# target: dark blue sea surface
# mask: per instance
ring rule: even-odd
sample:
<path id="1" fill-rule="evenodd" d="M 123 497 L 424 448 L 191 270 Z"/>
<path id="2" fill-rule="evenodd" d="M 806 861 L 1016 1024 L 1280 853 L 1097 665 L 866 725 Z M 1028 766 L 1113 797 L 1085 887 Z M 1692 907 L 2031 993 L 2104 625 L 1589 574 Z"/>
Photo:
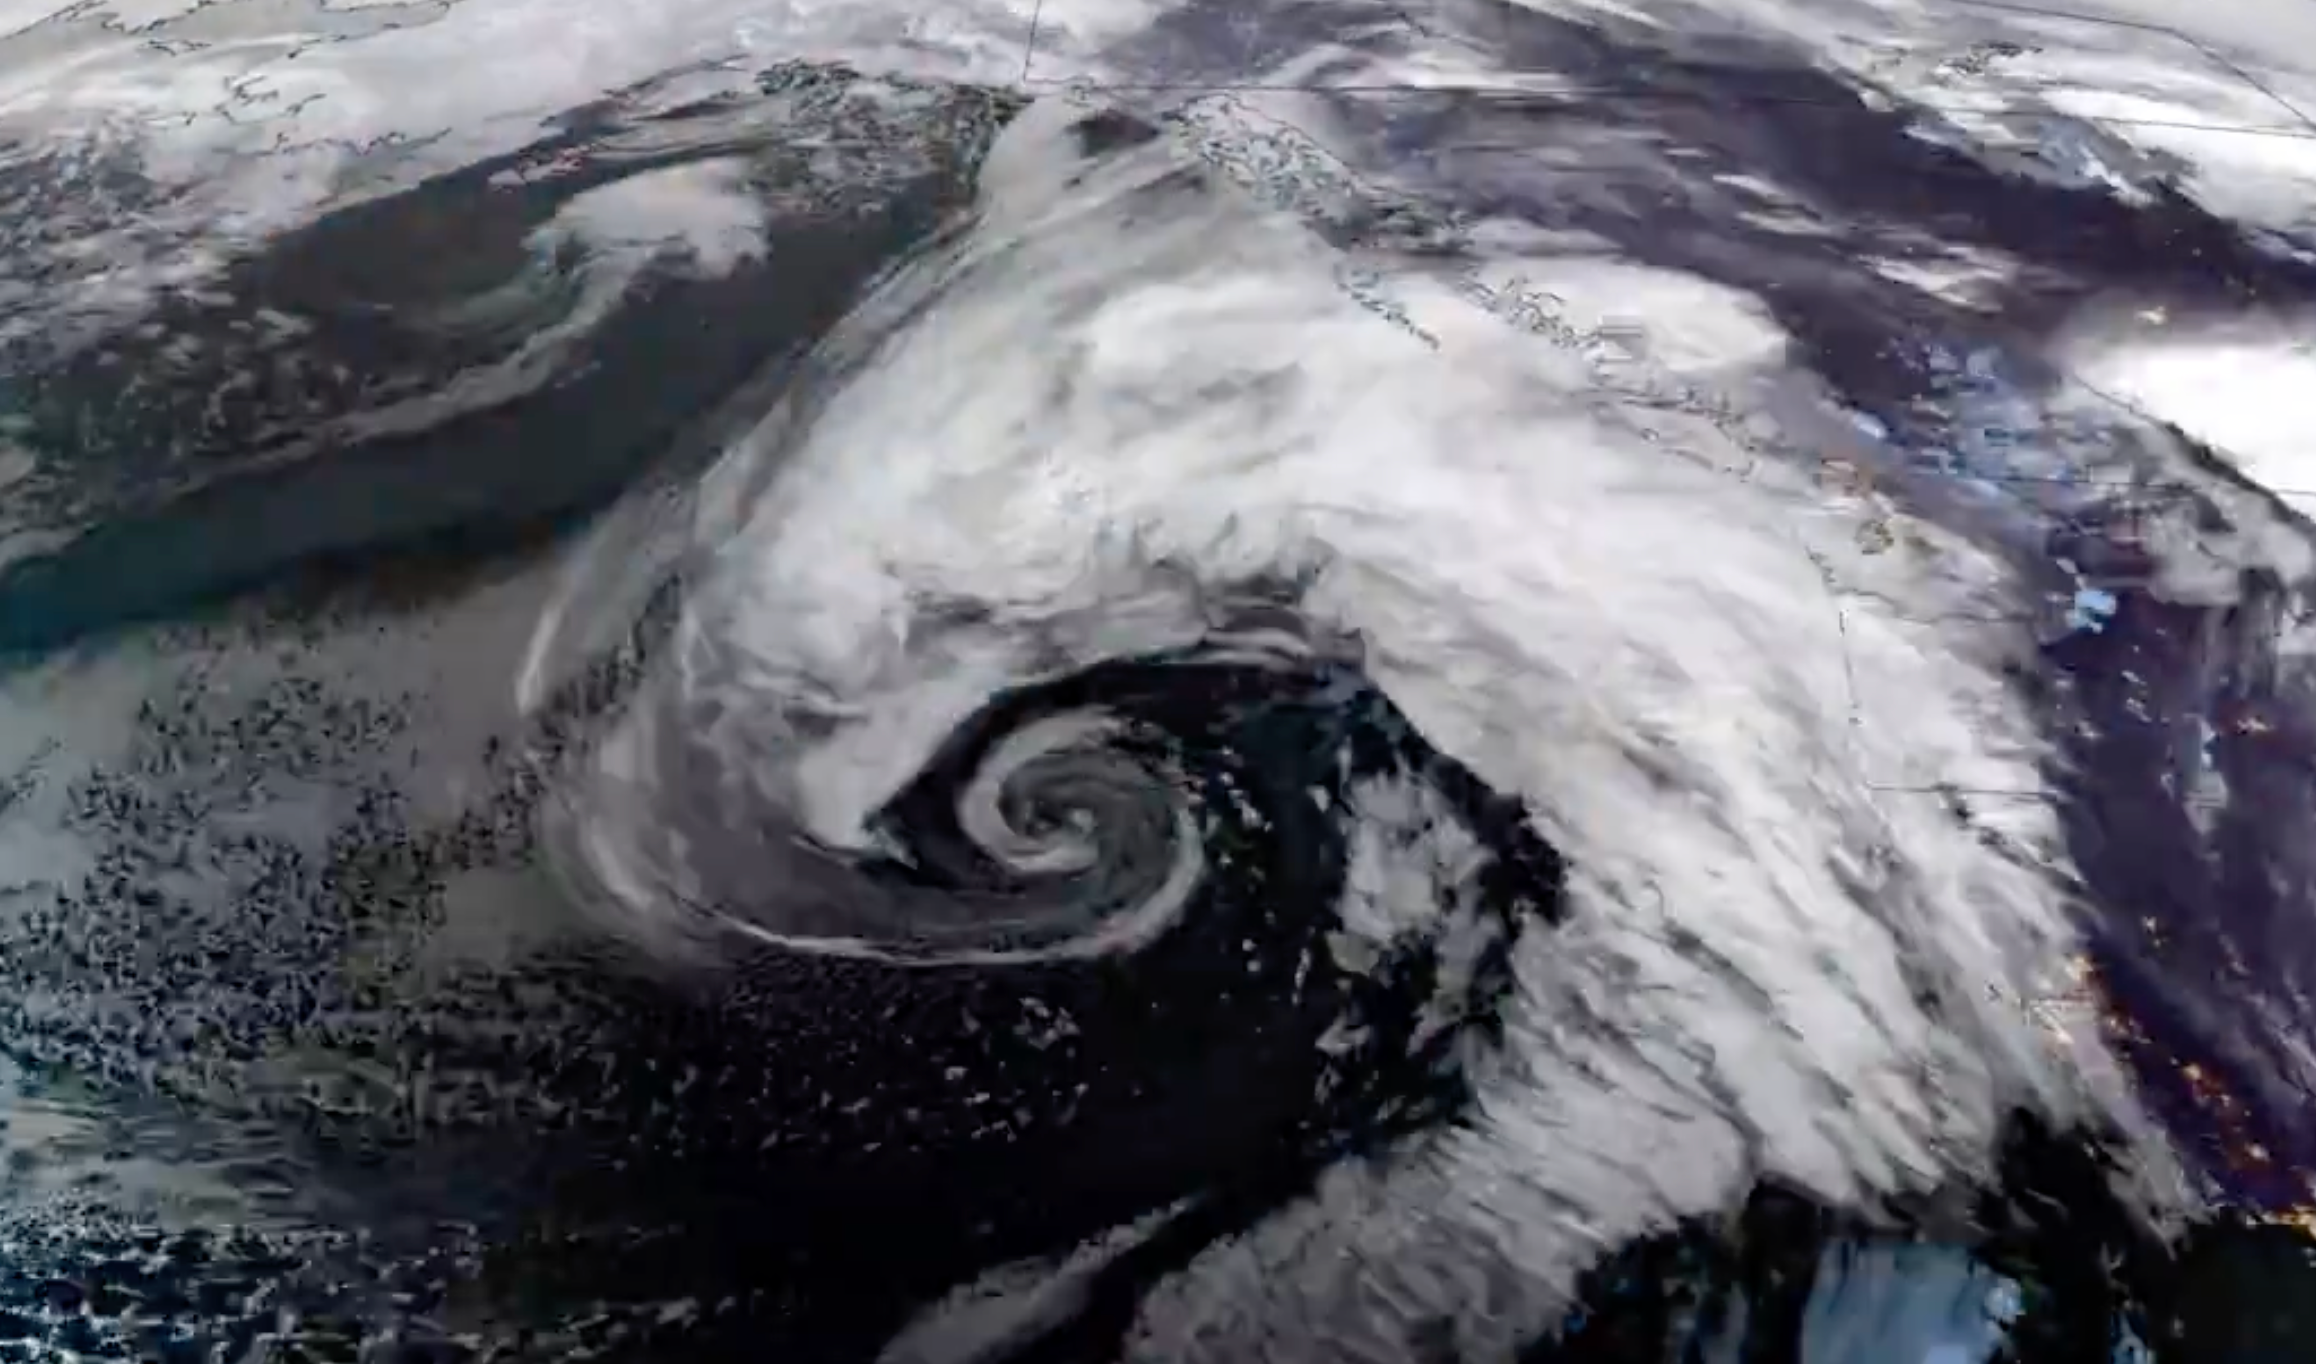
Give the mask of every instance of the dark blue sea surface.
<path id="1" fill-rule="evenodd" d="M 343 962 L 423 941 L 454 881 L 539 897 L 535 825 L 558 771 L 666 643 L 659 607 L 476 760 L 481 797 L 446 817 L 361 774 L 433 711 L 342 703 L 316 673 L 245 691 L 195 675 L 145 709 L 115 755 L 72 778 L 71 818 L 102 854 L 0 930 L 0 1046 L 20 1069 L 20 1113 L 71 1113 L 101 1172 L 55 1199 L 0 1210 L 0 1356 L 198 1359 L 872 1359 L 923 1306 L 995 1265 L 1061 1255 L 1141 1219 L 1006 1351 L 971 1358 L 1080 1361 L 1118 1356 L 1151 1287 L 1307 1195 L 1336 1163 L 1384 1159 L 1393 1139 L 1465 1120 L 1468 1050 L 1488 1043 L 1513 941 L 1555 930 L 1564 865 L 1496 791 L 1432 746 L 1356 664 L 1167 653 L 1125 660 L 995 699 L 886 813 L 912 847 L 870 871 L 899 887 L 997 895 L 1011 886 L 956 827 L 955 793 L 998 736 L 1038 716 L 1099 702 L 1198 795 L 1218 876 L 1187 930 L 1133 960 L 942 974 L 772 949 L 707 981 L 660 976 L 585 938 L 512 967 L 363 974 Z M 1935 792 L 1956 805 L 2056 799 L 2085 902 L 2089 958 L 2123 1054 L 2189 1163 L 2235 1206 L 2173 1246 L 2133 1225 L 2105 1181 L 2103 1133 L 2050 1132 L 2022 1114 L 1993 1186 L 1874 1218 L 1767 1187 L 1736 1217 L 1612 1248 L 1560 1333 L 1526 1348 L 1529 1360 L 2062 1361 L 2136 1357 L 2242 1364 L 2316 1353 L 2307 1210 L 2316 1146 L 2297 1058 L 2316 949 L 2304 926 L 2316 861 L 2316 700 L 2277 650 L 2298 586 L 2249 570 L 2229 605 L 2198 608 L 2152 590 L 2149 519 L 2191 528 L 2227 514 L 2165 469 L 2184 439 L 2124 412 L 2053 419 L 2052 333 L 2084 302 L 2122 291 L 2194 309 L 2316 302 L 2316 270 L 2175 194 L 2144 203 L 2018 176 L 1924 142 L 1824 72 L 1749 59 L 1666 65 L 1596 29 L 1524 14 L 1505 38 L 1611 74 L 1628 95 L 1333 102 L 1355 135 L 1434 149 L 1413 177 L 1439 202 L 1594 234 L 1628 257 L 1759 295 L 1840 404 L 1824 418 L 1910 511 L 1972 533 L 2047 597 L 2012 679 L 2063 742 L 2043 792 Z M 25 342 L 4 363 L 12 438 L 41 461 L 12 515 L 70 538 L 0 565 L 0 646 L 16 676 L 147 628 L 223 638 L 362 628 L 446 651 L 419 626 L 446 600 L 515 580 L 636 486 L 688 478 L 808 372 L 798 362 L 876 274 L 944 229 L 1016 95 L 950 90 L 907 171 L 840 198 L 771 193 L 770 252 L 721 273 L 646 267 L 541 385 L 433 420 L 406 416 L 578 306 L 587 248 L 543 265 L 525 241 L 581 192 L 708 158 L 793 176 L 778 144 L 598 161 L 587 117 L 526 151 L 327 215 L 248 254 L 213 291 L 169 298 L 143 328 L 58 359 Z M 1420 780 L 1497 858 L 1477 895 L 1490 946 L 1466 961 L 1415 952 L 1365 976 L 1330 971 L 1319 945 L 1346 873 L 1344 790 L 1377 772 Z M 1950 306 L 1863 265 L 1882 238 L 1922 230 L 2031 261 L 1991 308 Z M 164 1228 L 111 1207 L 128 1167 L 157 1160 L 238 1192 L 210 1229 Z M 1567 194 L 1522 149 L 1613 134 L 1684 147 L 1685 159 L 1634 160 L 1620 197 Z M 1806 238 L 1749 225 L 1716 174 L 1771 168 L 1829 228 Z M 442 328 L 443 309 L 520 283 L 523 305 L 503 327 Z M 257 818 L 303 802 L 343 817 L 318 841 L 280 833 Z M 1439 1031 L 1409 1003 L 1460 970 L 1463 1013 Z M 26 1187 L 71 1162 L 28 1142 L 10 1175 Z M 1085 138 L 1088 157 L 1150 134 L 1122 117 Z M 1317 1358 L 1308 1343 L 1249 1342 L 1246 1358 Z M 2207 812 L 2186 793 L 2214 773 L 2233 799 Z M 1447 1299 L 1404 1309 L 1450 1318 L 1488 1305 Z M 853 77 L 785 67 L 765 87 Z M 512 184 L 508 172 L 552 160 L 574 171 Z M 7 197 L 40 193 L 36 159 Z M 1109 774 L 1068 773 L 1106 799 Z"/>

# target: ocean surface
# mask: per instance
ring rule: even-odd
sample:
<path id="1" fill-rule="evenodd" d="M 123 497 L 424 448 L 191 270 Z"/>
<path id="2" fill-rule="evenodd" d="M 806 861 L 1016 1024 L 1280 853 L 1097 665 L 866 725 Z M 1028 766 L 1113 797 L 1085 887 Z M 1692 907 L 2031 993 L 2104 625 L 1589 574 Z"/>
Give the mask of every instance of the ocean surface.
<path id="1" fill-rule="evenodd" d="M 2314 1350 L 2316 714 L 2308 623 L 2316 379 L 2316 21 L 2299 15 L 1846 2 L 775 4 L 14 3 L 0 30 L 0 1353 L 15 1358 L 966 1361 L 2270 1361 Z"/>

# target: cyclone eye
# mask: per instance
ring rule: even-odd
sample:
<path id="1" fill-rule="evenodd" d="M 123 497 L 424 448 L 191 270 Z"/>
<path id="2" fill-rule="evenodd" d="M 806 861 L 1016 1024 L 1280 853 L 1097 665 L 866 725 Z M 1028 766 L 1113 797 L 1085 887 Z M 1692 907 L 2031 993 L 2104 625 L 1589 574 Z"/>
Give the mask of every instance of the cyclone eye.
<path id="1" fill-rule="evenodd" d="M 1144 768 L 1125 744 L 1132 731 L 1105 715 L 1060 720 L 1012 737 L 988 758 L 959 801 L 958 818 L 968 836 L 1012 871 L 1025 874 L 1081 873 L 1093 868 L 1102 857 L 1101 839 L 1106 828 L 1116 836 L 1122 856 L 1147 851 L 1153 839 L 1160 849 L 1169 840 L 1165 809 L 1180 805 L 1182 793 L 1165 773 Z"/>
<path id="2" fill-rule="evenodd" d="M 1088 114 L 1073 125 L 1072 134 L 1080 154 L 1093 157 L 1149 143 L 1160 134 L 1156 127 L 1121 111 L 1105 109 Z"/>
<path id="3" fill-rule="evenodd" d="M 698 1050 L 681 1095 L 639 1089 L 625 1119 L 691 1168 L 731 1171 L 706 1196 L 725 1214 L 733 1186 L 831 1207 L 853 1196 L 937 1202 L 969 1166 L 979 1187 L 1036 1189 L 1033 1235 L 1076 1235 L 1204 1190 L 1282 1179 L 1280 1191 L 1245 1193 L 1264 1207 L 1321 1164 L 1450 1116 L 1468 1096 L 1464 1061 L 1494 1034 L 1518 940 L 1559 904 L 1559 857 L 1529 826 L 1524 808 L 1436 750 L 1345 652 L 1316 656 L 1283 628 L 1108 660 L 998 693 L 952 728 L 871 820 L 873 853 L 850 855 L 791 842 L 769 876 L 757 836 L 735 858 L 694 864 L 703 903 L 739 924 L 710 1021 L 685 1025 Z M 713 803 L 677 801 L 623 812 L 696 820 L 719 813 Z M 671 846 L 707 846 L 730 831 L 696 824 L 671 830 Z M 701 764 L 736 751 L 705 739 L 685 750 Z M 726 1144 L 701 1165 L 701 1133 Z"/>

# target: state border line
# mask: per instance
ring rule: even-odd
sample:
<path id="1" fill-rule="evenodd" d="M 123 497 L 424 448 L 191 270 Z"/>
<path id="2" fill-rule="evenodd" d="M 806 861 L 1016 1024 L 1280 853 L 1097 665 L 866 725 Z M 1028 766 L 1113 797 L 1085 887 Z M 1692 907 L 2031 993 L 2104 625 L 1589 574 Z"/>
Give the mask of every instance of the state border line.
<path id="1" fill-rule="evenodd" d="M 2187 495 L 2186 485 L 2175 483 L 2153 483 L 2140 479 L 2077 474 L 2017 474 L 1968 470 L 1946 476 L 1999 486 L 2066 487 L 2118 492 L 2138 492 L 2153 499 Z M 1309 148 L 1326 157 L 1347 184 L 1380 202 L 1400 196 L 1370 183 L 1356 169 L 1291 120 L 1253 110 L 1240 111 L 1300 138 Z M 2098 401 L 2149 426 L 2178 428 L 2130 400 L 2093 381 L 2076 368 L 2053 363 L 2055 371 Z M 2253 484 L 2257 488 L 2279 499 L 2303 497 L 2316 501 L 2316 489 Z M 1943 471 L 1924 467 L 1919 461 L 1903 461 L 1906 472 L 1935 476 Z M 1077 94 L 1109 87 L 1070 81 L 1063 88 Z M 1458 143 L 1444 150 L 1485 149 L 1487 144 Z M 2281 135 L 2316 140 L 2316 127 L 2308 131 Z M 1226 96 L 1233 92 L 1216 90 L 1208 92 Z"/>
<path id="2" fill-rule="evenodd" d="M 2239 63 L 2195 36 L 2175 27 L 2150 21 L 2111 16 L 2093 15 L 2014 3 L 2009 0 L 1948 0 L 1961 7 L 2044 17 L 2164 35 L 2187 45 L 2279 107 L 2312 132 L 2316 134 L 2316 120 Z"/>
<path id="3" fill-rule="evenodd" d="M 2186 495 L 2188 489 L 2182 484 L 2152 483 L 2142 479 L 2107 477 L 2085 474 L 2018 474 L 1971 470 L 1945 475 L 1998 486 L 2085 488 L 2105 492 L 2137 492 L 2150 498 L 2166 499 Z M 1379 201 L 1398 197 L 1395 191 L 1387 191 L 1367 182 L 1357 169 L 1334 154 L 1307 131 L 1289 120 L 1254 111 L 1243 111 L 1301 139 L 1313 150 L 1326 157 L 1349 185 Z M 2154 427 L 2173 426 L 2133 402 L 2095 383 L 2072 366 L 2054 365 L 2058 373 L 2104 404 Z M 2316 501 L 2316 490 L 2256 484 L 2258 488 L 2278 498 L 2306 497 Z M 1943 472 L 1910 460 L 1901 462 L 1905 472 L 1936 476 Z M 1081 93 L 1090 87 L 1072 81 L 1066 88 Z"/>
<path id="4" fill-rule="evenodd" d="M 1034 91 L 1085 93 L 1092 91 L 1200 95 L 1272 92 L 1469 99 L 1579 96 L 1589 98 L 1704 102 L 1717 97 L 1687 92 L 1577 86 L 1482 89 L 1456 86 L 1303 82 L 1101 82 L 1080 77 L 1040 78 L 1032 73 L 1044 0 L 1037 0 L 1024 49 L 1021 85 Z M 2181 41 L 2276 106 L 2299 127 L 2251 126 L 2106 116 L 2082 117 L 2081 122 L 2100 127 L 2151 127 L 2316 141 L 2316 122 L 2247 70 L 2192 36 L 2165 25 L 1983 0 L 1954 0 L 1958 5 L 2159 34 Z M 2000 474 L 1972 471 L 1958 477 L 1999 486 L 2058 486 L 2135 492 L 2160 501 L 2193 495 L 2186 485 L 2089 476 Z M 2059 795 L 2047 788 L 1975 787 L 1948 781 L 1887 781 L 1867 771 L 1860 785 L 1871 794 L 2052 801 Z M 1818 564 L 1813 564 L 1833 614 L 1852 728 L 1871 723 L 1859 689 L 1850 630 L 1848 594 Z M 2171 426 L 2133 402 L 2094 383 L 2073 368 L 2062 366 L 2059 372 L 2104 403 L 2156 426 Z M 1726 98 L 1731 104 L 1845 108 L 1840 103 L 1766 94 L 1742 94 Z M 1457 143 L 1443 150 L 1529 150 L 1516 144 Z M 2253 485 L 2278 499 L 2316 495 L 2316 491 Z M 1911 99 L 1911 107 L 1929 112 L 1947 112 L 1940 104 Z M 1267 119 L 1310 139 L 1310 134 L 1283 120 Z M 2012 112 L 2006 106 L 1988 110 L 1980 106 L 1962 112 Z M 1356 182 L 1358 174 L 1345 164 L 1344 171 Z"/>
<path id="5" fill-rule="evenodd" d="M 1834 610 L 1852 727 L 1869 724 L 1869 711 L 1859 688 L 1849 626 L 1851 599 L 1873 599 L 1880 594 L 1846 589 L 1837 584 L 1821 567 L 1819 577 Z M 1971 787 L 1944 781 L 1902 782 L 1884 781 L 1867 771 L 1863 785 L 1875 793 L 2022 799 L 2052 801 L 2062 796 L 2045 788 L 2028 789 Z M 1992 483 L 2058 482 L 2071 486 L 2109 486 L 2140 490 L 2158 500 L 2184 499 L 2194 495 L 2194 489 L 2183 483 L 2157 484 L 2135 482 L 1971 475 L 1980 481 Z M 2060 373 L 2101 401 L 2126 414 L 2153 425 L 2170 426 L 2137 403 L 2088 380 L 2072 367 L 2060 367 Z M 1944 619 L 1966 619 L 1988 624 L 2016 624 L 2030 618 L 2028 611 L 1997 617 L 1947 615 Z M 2297 496 L 2316 498 L 2316 490 L 2286 488 L 2255 484 L 2253 490 L 2265 492 L 2279 500 Z M 1939 618 L 1910 617 L 1929 625 Z M 2197 798 L 2191 793 L 2184 798 L 2191 803 Z"/>
<path id="6" fill-rule="evenodd" d="M 1148 94 L 1220 94 L 1250 92 L 1372 94 L 1485 97 L 1578 97 L 1600 100 L 1709 101 L 1720 97 L 1674 91 L 1628 89 L 1611 85 L 1497 89 L 1450 86 L 1418 86 L 1399 83 L 1218 81 L 1097 81 L 1082 75 L 1047 77 L 1034 72 L 1045 0 L 1035 0 L 1024 40 L 1019 82 L 1030 90 L 1104 89 Z M 2104 126 L 2157 128 L 2316 140 L 2316 118 L 2292 103 L 2259 76 L 2191 34 L 2165 24 L 1988 0 L 1949 0 L 1959 8 L 2028 16 L 2159 35 L 2178 41 L 2276 107 L 2297 128 L 2112 116 L 2084 117 L 2085 122 Z M 1932 113 L 1990 113 L 2035 112 L 2035 106 L 1999 104 L 1992 108 L 1907 99 L 1909 106 Z M 1726 97 L 1729 103 L 1835 108 L 1849 107 L 1837 102 L 1762 93 Z"/>
<path id="7" fill-rule="evenodd" d="M 1867 725 L 1869 713 L 1859 688 L 1849 629 L 1849 599 L 1875 597 L 1874 593 L 1848 590 L 1837 585 L 1821 568 L 1820 578 L 1835 612 L 1852 727 Z M 1886 782 L 1867 772 L 1863 785 L 1876 793 L 2023 799 L 2053 801 L 2062 798 L 2060 793 L 2045 789 L 1981 788 L 1964 786 L 1951 782 Z M 2099 399 L 2144 422 L 2169 426 L 2138 404 L 2090 382 L 2073 369 L 2062 367 L 2061 373 Z M 2185 484 L 2115 484 L 2182 499 L 2194 494 Z M 2280 500 L 2297 496 L 2316 499 L 2316 489 L 2296 489 L 2254 484 L 2253 488 Z M 2024 611 L 2001 618 L 1967 617 L 1987 623 L 2016 622 L 2029 618 Z M 1986 482 L 2030 482 L 2043 480 L 1987 477 Z M 2057 480 L 2075 486 L 2101 486 L 2092 480 Z M 2182 798 L 2192 806 L 2199 799 L 2192 791 Z"/>
<path id="8" fill-rule="evenodd" d="M 1167 82 L 1093 81 L 1078 77 L 1062 78 L 1024 77 L 1022 83 L 1034 92 L 1109 91 L 1138 94 L 1219 95 L 1251 93 L 1309 94 L 1515 100 L 1573 98 L 1603 101 L 1725 103 L 1733 105 L 1838 109 L 1850 107 L 1833 101 L 1758 93 L 1722 97 L 1682 91 L 1626 89 L 1608 86 L 1514 87 L 1303 82 Z M 2129 128 L 2161 128 L 2299 140 L 2316 140 L 2316 123 L 2299 127 L 2259 126 L 2150 118 L 2102 115 L 2072 116 L 2087 124 Z M 1915 101 L 1911 106 L 1926 112 L 2001 114 L 2037 112 L 2032 106 L 1946 106 Z M 1457 150 L 1520 150 L 1519 145 L 1456 141 L 1446 148 Z"/>

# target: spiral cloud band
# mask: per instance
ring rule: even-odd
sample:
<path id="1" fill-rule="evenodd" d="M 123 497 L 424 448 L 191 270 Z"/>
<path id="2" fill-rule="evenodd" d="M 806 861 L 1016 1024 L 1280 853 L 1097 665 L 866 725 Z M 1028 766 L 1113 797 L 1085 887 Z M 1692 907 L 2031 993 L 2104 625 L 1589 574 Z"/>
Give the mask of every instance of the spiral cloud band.
<path id="1" fill-rule="evenodd" d="M 1904 572 L 1859 551 L 1858 525 L 1817 498 L 1807 470 L 1751 457 L 1708 429 L 1677 451 L 1588 394 L 1586 363 L 1450 297 L 1412 296 L 1425 338 L 1367 315 L 1296 232 L 1256 211 L 1165 139 L 1054 100 L 1034 105 L 997 142 L 969 220 L 889 272 L 805 364 L 811 377 L 689 492 L 639 513 L 658 538 L 609 533 L 578 563 L 533 652 L 532 691 L 576 648 L 559 636 L 585 603 L 645 600 L 651 574 L 685 585 L 669 643 L 558 808 L 561 860 L 616 927 L 662 953 L 710 961 L 766 944 L 926 965 L 1097 959 L 1148 950 L 1224 902 L 1286 903 L 1283 821 L 1336 821 L 1343 855 L 1328 934 L 1339 967 L 1431 939 L 1493 904 L 1514 982 L 1477 1128 L 1444 1134 L 1419 1179 L 1447 1178 L 1432 1203 L 1545 1282 L 1566 1282 L 1602 1241 L 1719 1204 L 1763 1174 L 1844 1199 L 1903 1191 L 1981 1168 L 2007 1106 L 2133 1119 L 2085 1018 L 2030 1006 L 2062 979 L 2073 940 L 2049 830 L 2028 806 L 1960 814 L 1928 796 L 1876 790 L 1898 755 L 2030 790 L 2042 751 L 1968 627 L 1915 623 L 2004 584 L 1991 560 L 1931 530 Z M 1739 313 L 1720 382 L 1743 383 L 1766 324 Z M 1918 698 L 1869 730 L 1851 722 L 1860 688 Z M 1836 612 L 1827 579 L 1862 589 Z M 1521 897 L 1553 913 L 1500 918 Z"/>

